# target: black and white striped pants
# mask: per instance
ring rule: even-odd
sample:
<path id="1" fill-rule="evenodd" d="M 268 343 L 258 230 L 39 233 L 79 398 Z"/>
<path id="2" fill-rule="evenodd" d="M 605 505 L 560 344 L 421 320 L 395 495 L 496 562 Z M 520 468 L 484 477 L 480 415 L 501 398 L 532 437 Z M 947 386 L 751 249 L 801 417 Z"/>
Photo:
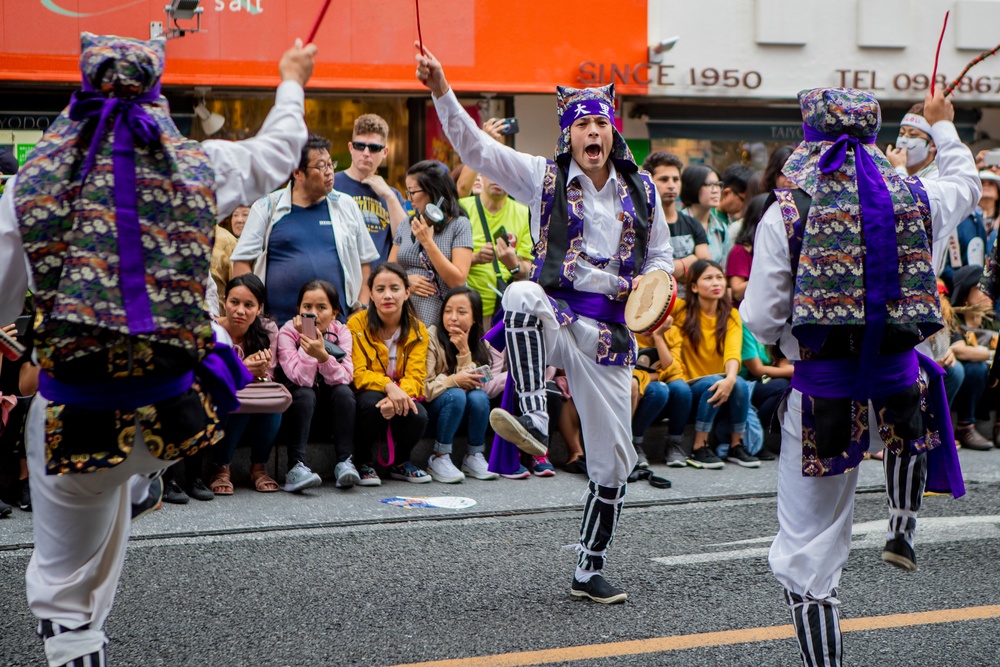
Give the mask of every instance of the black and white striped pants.
<path id="1" fill-rule="evenodd" d="M 578 567 L 584 570 L 597 571 L 604 569 L 606 561 L 606 553 L 612 542 L 626 492 L 625 486 L 615 488 L 603 487 L 591 481 L 588 485 L 581 530 Z"/>
<path id="2" fill-rule="evenodd" d="M 547 406 L 545 373 L 547 365 L 546 347 L 542 332 L 542 321 L 532 313 L 518 312 L 506 312 L 504 318 L 506 344 L 509 371 L 512 376 L 517 393 L 520 410 L 523 414 L 538 413 L 545 413 Z"/>
<path id="3" fill-rule="evenodd" d="M 785 590 L 785 599 L 789 606 L 804 667 L 841 667 L 843 646 L 839 617 L 839 601 L 834 590 L 831 596 L 821 599 L 810 598 Z"/>
<path id="4" fill-rule="evenodd" d="M 75 632 L 89 631 L 89 624 L 73 629 L 67 628 L 49 620 L 40 620 L 38 626 L 37 633 L 44 642 L 58 635 Z M 83 656 L 77 657 L 68 662 L 62 663 L 61 667 L 106 667 L 106 652 L 103 646 L 100 650 Z M 47 651 L 50 666 L 55 656 L 50 656 Z"/>
<path id="5" fill-rule="evenodd" d="M 927 454 L 897 456 L 885 448 L 883 459 L 886 483 L 886 490 L 889 515 L 889 521 L 886 540 L 891 540 L 898 536 L 902 536 L 912 548 L 918 513 L 921 506 L 927 475 Z"/>

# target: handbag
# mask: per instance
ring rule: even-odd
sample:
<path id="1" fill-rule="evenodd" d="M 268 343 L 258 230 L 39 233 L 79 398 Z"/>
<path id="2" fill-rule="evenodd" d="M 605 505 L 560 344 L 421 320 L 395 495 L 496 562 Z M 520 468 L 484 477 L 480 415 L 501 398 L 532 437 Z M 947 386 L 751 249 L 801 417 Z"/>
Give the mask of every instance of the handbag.
<path id="1" fill-rule="evenodd" d="M 239 403 L 239 407 L 234 414 L 265 414 L 282 413 L 291 405 L 292 395 L 284 385 L 273 381 L 254 381 L 236 393 Z"/>
<path id="2" fill-rule="evenodd" d="M 490 243 L 492 238 L 487 222 L 485 211 L 481 201 L 480 195 L 475 195 L 475 201 L 477 210 L 483 229 L 486 240 L 486 243 Z M 494 252 L 492 262 L 496 278 L 496 289 L 502 295 L 507 287 L 507 283 L 502 275 L 498 261 Z"/>

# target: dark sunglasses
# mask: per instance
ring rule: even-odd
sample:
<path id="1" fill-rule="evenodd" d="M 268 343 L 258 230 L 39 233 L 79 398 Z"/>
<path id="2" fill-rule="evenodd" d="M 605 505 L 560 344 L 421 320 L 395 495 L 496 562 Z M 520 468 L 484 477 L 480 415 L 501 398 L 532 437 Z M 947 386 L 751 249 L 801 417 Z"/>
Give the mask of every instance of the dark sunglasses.
<path id="1" fill-rule="evenodd" d="M 384 145 L 373 143 L 367 143 L 356 141 L 352 141 L 351 144 L 354 149 L 362 153 L 367 148 L 371 154 L 380 152 L 387 147 Z"/>

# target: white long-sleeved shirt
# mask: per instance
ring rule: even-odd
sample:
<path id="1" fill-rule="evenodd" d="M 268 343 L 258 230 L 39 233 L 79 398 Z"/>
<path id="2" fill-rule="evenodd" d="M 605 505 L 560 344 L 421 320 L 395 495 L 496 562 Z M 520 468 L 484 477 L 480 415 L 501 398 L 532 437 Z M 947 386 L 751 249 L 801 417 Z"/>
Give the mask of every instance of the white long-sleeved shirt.
<path id="1" fill-rule="evenodd" d="M 518 152 L 496 141 L 479 128 L 458 101 L 452 90 L 445 95 L 434 99 L 436 110 L 445 133 L 465 164 L 498 184 L 515 199 L 529 206 L 531 214 L 531 235 L 536 242 L 539 237 L 541 203 L 546 162 L 545 158 Z M 576 162 L 572 160 L 568 173 L 567 184 L 577 177 L 582 191 L 585 253 L 592 257 L 610 258 L 616 253 L 621 239 L 622 223 L 617 219 L 622 210 L 617 188 L 618 173 L 609 161 L 610 177 L 602 189 L 598 190 Z M 655 201 L 643 274 L 659 269 L 672 273 L 673 265 L 669 232 L 658 196 Z M 616 295 L 619 290 L 618 279 L 619 261 L 611 261 L 603 271 L 581 258 L 577 262 L 574 286 L 579 291 Z"/>
<path id="2" fill-rule="evenodd" d="M 297 82 L 285 81 L 277 88 L 275 104 L 255 137 L 237 142 L 212 140 L 201 143 L 215 170 L 218 220 L 225 219 L 238 205 L 248 205 L 284 182 L 299 163 L 302 149 L 309 135 L 304 120 L 304 89 Z M 31 268 L 24 250 L 13 201 L 17 177 L 8 183 L 5 196 L 0 199 L 0 323 L 11 323 L 22 311 L 25 293 L 31 282 Z"/>
<path id="3" fill-rule="evenodd" d="M 757 229 L 754 246 L 754 259 L 745 296 L 740 308 L 740 315 L 749 330 L 763 344 L 778 343 L 784 355 L 791 360 L 800 360 L 798 340 L 792 335 L 789 320 L 791 314 L 794 279 L 792 274 L 787 235 L 778 205 L 774 204 L 764 214 Z M 937 159 L 939 174 L 936 180 L 920 180 L 927 193 L 931 210 L 933 237 L 930 241 L 933 247 L 939 248 L 946 244 L 949 235 L 977 204 L 981 196 L 981 185 L 973 156 L 970 151 L 960 140 L 953 124 L 948 121 L 940 121 L 932 126 L 932 137 L 938 150 Z"/>

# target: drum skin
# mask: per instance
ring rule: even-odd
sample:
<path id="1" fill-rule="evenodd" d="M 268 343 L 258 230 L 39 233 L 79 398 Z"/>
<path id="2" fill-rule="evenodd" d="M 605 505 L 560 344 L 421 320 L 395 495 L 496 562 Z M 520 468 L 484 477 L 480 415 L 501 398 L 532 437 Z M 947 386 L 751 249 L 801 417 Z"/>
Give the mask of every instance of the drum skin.
<path id="1" fill-rule="evenodd" d="M 626 304 L 625 315 L 626 324 L 631 331 L 642 334 L 650 333 L 660 326 L 670 315 L 677 298 L 677 287 L 674 277 L 662 270 L 657 270 L 644 275 L 638 287 L 630 294 Z"/>

